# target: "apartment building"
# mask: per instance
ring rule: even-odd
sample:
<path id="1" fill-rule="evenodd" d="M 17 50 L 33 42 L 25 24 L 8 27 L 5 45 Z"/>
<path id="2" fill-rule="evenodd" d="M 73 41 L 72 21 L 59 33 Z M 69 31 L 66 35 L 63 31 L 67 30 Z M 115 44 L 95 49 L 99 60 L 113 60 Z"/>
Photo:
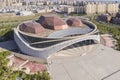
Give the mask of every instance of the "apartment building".
<path id="1" fill-rule="evenodd" d="M 0 3 L 0 7 L 1 7 L 14 6 L 22 6 L 22 4 L 21 0 L 1 0 Z"/>
<path id="2" fill-rule="evenodd" d="M 119 9 L 119 3 L 111 2 L 106 3 L 104 2 L 83 2 L 79 3 L 76 3 L 78 4 L 72 3 L 75 5 L 66 5 L 64 9 L 63 7 L 64 10 L 62 11 L 69 13 L 73 12 L 76 13 L 83 13 L 90 14 L 103 13 L 117 13 Z"/>

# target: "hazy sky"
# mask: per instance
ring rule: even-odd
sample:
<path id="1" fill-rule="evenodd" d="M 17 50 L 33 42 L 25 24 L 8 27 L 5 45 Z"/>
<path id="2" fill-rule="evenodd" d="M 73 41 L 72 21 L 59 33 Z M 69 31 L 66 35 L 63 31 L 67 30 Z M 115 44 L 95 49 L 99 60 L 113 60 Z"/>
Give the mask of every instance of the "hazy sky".
<path id="1" fill-rule="evenodd" d="M 120 0 L 78 0 L 81 1 L 120 1 Z M 57 1 L 59 0 L 55 0 Z M 68 0 L 68 1 L 69 1 L 70 0 Z"/>
<path id="2" fill-rule="evenodd" d="M 79 0 L 79 1 L 120 1 L 120 0 Z M 37 1 L 37 0 L 23 0 L 23 1 Z M 59 1 L 59 0 L 56 0 L 56 1 Z M 45 1 L 43 0 L 43 1 Z M 42 1 L 42 0 L 41 1 Z M 69 0 L 68 0 L 69 1 Z"/>
<path id="3" fill-rule="evenodd" d="M 120 1 L 120 0 L 79 0 L 79 1 Z M 37 0 L 23 0 L 23 1 L 37 1 Z M 59 0 L 56 0 L 56 1 L 59 1 Z M 39 1 L 39 0 L 38 1 Z M 69 1 L 69 0 L 68 0 Z"/>

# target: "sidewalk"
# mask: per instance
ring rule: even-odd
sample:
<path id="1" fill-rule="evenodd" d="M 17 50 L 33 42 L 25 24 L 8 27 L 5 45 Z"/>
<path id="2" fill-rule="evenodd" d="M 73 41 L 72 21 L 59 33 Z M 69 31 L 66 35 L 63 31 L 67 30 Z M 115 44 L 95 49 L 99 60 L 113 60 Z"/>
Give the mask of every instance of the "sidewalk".
<path id="1" fill-rule="evenodd" d="M 0 42 L 0 48 L 6 49 L 9 50 L 13 50 L 17 49 L 17 46 L 15 42 L 13 41 L 15 40 L 9 40 L 11 41 Z"/>

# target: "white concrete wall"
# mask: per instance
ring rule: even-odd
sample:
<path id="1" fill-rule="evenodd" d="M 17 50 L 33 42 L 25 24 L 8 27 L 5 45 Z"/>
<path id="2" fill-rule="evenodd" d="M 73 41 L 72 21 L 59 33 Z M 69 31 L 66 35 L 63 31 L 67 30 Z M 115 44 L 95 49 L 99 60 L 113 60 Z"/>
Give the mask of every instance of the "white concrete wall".
<path id="1" fill-rule="evenodd" d="M 69 37 L 69 39 L 67 38 L 62 37 L 64 38 L 62 39 L 68 39 L 65 41 L 54 45 L 44 48 L 37 48 L 30 46 L 30 44 L 21 36 L 19 31 L 17 27 L 17 29 L 14 29 L 14 38 L 16 43 L 21 51 L 22 52 L 25 54 L 35 57 L 42 58 L 40 59 L 47 60 L 47 58 L 48 58 L 52 55 L 53 55 L 57 52 L 61 50 L 66 47 L 76 43 L 79 42 L 86 40 L 93 39 L 91 40 L 96 40 L 99 44 L 100 40 L 100 36 L 98 35 L 91 35 L 95 33 L 97 28 L 96 29 L 96 25 L 92 24 L 92 23 L 88 21 L 85 23 L 87 23 L 94 28 L 93 29 L 91 32 L 78 36 L 73 37 Z"/>

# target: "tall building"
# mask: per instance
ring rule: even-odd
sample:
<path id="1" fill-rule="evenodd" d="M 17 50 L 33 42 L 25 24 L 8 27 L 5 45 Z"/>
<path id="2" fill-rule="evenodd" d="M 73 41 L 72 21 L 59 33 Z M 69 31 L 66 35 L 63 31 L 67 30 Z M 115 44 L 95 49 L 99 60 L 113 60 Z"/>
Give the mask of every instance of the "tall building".
<path id="1" fill-rule="evenodd" d="M 88 3 L 86 6 L 86 8 L 85 13 L 88 14 L 92 14 L 96 13 L 96 7 L 97 5 L 93 3 Z"/>
<path id="2" fill-rule="evenodd" d="M 107 10 L 108 14 L 110 12 L 118 12 L 119 8 L 119 4 L 117 3 L 109 3 L 111 4 L 107 4 L 106 8 L 107 6 Z"/>
<path id="3" fill-rule="evenodd" d="M 14 6 L 22 6 L 22 1 L 20 0 L 1 0 L 0 3 L 0 7 L 1 7 Z"/>
<path id="4" fill-rule="evenodd" d="M 73 13 L 71 12 L 78 13 L 83 13 L 90 14 L 103 13 L 117 13 L 119 9 L 119 3 L 111 2 L 105 3 L 107 2 L 79 2 L 78 0 L 78 3 L 74 3 L 74 2 L 68 5 L 64 6 L 65 7 L 63 11 L 66 11 L 64 12 L 68 11 L 68 13 Z"/>
<path id="5" fill-rule="evenodd" d="M 100 13 L 107 13 L 105 12 L 110 13 L 112 12 L 113 13 L 117 13 L 119 9 L 119 4 L 117 3 L 103 3 L 100 2 L 96 3 L 88 3 L 86 6 L 85 14 L 86 13 L 87 14 Z"/>
<path id="6" fill-rule="evenodd" d="M 98 3 L 96 6 L 96 12 L 99 13 L 106 13 L 106 4 L 102 3 Z"/>

